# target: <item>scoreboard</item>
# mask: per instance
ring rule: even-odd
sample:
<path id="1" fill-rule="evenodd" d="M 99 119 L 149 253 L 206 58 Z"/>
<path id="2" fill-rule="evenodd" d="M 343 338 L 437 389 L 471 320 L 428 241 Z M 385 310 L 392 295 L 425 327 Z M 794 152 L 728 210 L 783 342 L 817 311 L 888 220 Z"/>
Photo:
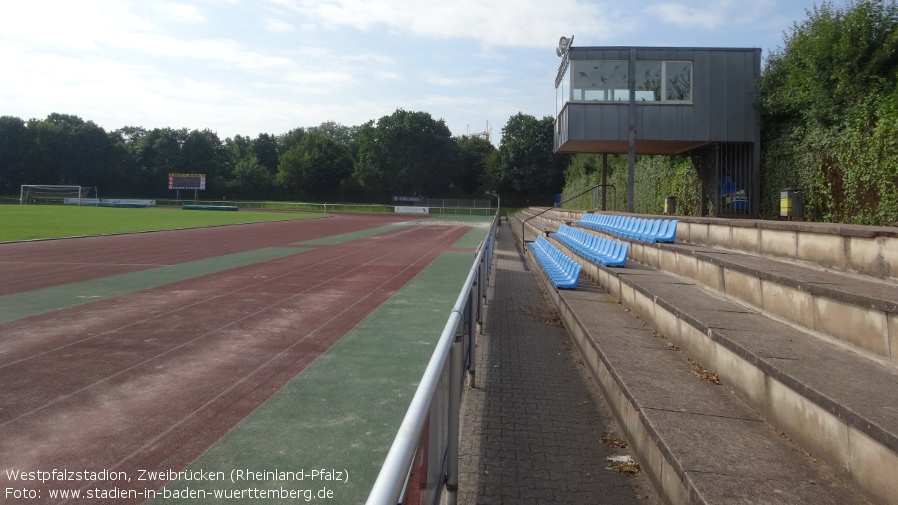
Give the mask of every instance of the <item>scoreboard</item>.
<path id="1" fill-rule="evenodd" d="M 173 189 L 178 190 L 182 189 L 189 190 L 206 190 L 206 178 L 205 174 L 192 174 L 170 173 L 168 177 L 168 189 Z"/>

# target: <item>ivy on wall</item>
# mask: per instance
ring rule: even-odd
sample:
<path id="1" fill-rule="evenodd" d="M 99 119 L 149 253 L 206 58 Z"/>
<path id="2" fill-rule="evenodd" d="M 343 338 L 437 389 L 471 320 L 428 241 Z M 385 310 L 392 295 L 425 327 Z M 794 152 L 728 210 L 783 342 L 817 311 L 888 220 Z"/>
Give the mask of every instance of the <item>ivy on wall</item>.
<path id="1" fill-rule="evenodd" d="M 683 215 L 698 215 L 700 211 L 701 185 L 690 159 L 685 157 L 657 156 L 637 156 L 634 174 L 634 209 L 636 213 L 653 214 L 662 214 L 665 197 L 674 196 L 677 200 L 677 213 Z M 593 186 L 601 183 L 602 156 L 594 154 L 579 154 L 574 156 L 565 174 L 566 186 L 561 198 L 565 200 Z M 608 155 L 608 184 L 614 186 L 615 190 L 608 189 L 606 209 L 622 211 L 627 208 L 627 159 L 625 155 Z M 566 204 L 566 208 L 587 209 L 594 209 L 593 194 L 586 194 Z"/>

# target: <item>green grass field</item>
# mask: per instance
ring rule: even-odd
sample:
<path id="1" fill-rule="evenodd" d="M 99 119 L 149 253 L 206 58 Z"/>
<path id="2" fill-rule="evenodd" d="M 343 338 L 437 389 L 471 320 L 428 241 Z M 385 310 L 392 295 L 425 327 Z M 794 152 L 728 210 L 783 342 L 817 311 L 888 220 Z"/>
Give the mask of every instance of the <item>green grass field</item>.
<path id="1" fill-rule="evenodd" d="M 147 231 L 259 222 L 327 217 L 327 214 L 247 211 L 231 212 L 186 210 L 166 208 L 118 208 L 60 205 L 0 205 L 0 242 L 11 241 Z"/>

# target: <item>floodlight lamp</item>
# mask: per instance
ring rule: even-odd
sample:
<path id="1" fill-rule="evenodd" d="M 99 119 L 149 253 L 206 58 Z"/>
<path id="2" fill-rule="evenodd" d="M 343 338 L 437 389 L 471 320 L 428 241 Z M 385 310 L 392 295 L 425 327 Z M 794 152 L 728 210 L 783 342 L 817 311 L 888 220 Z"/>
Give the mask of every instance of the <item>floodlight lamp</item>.
<path id="1" fill-rule="evenodd" d="M 573 35 L 569 38 L 565 36 L 560 37 L 557 49 L 556 50 L 556 54 L 560 57 L 565 56 L 568 52 L 573 41 L 574 37 Z"/>

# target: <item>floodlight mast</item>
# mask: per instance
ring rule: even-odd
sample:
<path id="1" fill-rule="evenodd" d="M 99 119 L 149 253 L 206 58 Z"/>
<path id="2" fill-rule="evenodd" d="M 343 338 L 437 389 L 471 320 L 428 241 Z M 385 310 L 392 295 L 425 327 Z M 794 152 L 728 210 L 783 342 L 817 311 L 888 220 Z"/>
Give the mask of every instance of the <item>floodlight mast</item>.
<path id="1" fill-rule="evenodd" d="M 491 139 L 492 127 L 487 119 L 484 130 L 479 131 L 471 133 L 471 125 L 468 125 L 467 132 L 467 136 L 471 137 L 471 136 L 485 139 L 489 142 Z"/>

